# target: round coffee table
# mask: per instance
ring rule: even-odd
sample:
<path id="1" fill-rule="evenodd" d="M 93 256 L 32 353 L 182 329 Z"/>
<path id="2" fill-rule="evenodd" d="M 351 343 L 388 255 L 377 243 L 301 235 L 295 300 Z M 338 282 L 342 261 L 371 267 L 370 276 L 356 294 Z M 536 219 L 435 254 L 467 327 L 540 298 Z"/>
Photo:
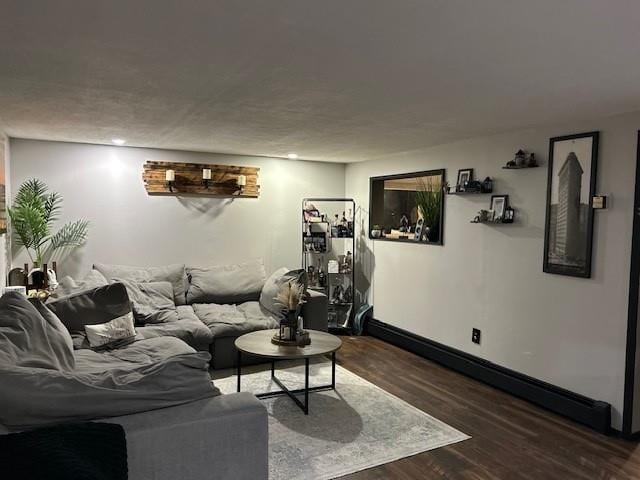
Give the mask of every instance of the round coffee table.
<path id="1" fill-rule="evenodd" d="M 342 345 L 341 339 L 334 335 L 319 331 L 309 330 L 311 344 L 301 347 L 276 345 L 272 343 L 271 339 L 277 331 L 272 329 L 252 332 L 242 335 L 235 340 L 235 346 L 237 350 L 237 391 L 241 392 L 242 352 L 264 358 L 271 362 L 271 377 L 281 389 L 280 391 L 260 393 L 254 395 L 259 398 L 268 398 L 281 395 L 287 395 L 301 408 L 304 413 L 308 415 L 309 392 L 335 389 L 335 364 L 336 352 Z M 305 359 L 305 384 L 304 388 L 292 390 L 288 389 L 275 375 L 275 362 L 281 360 L 291 360 L 294 359 Z M 332 359 L 332 380 L 330 385 L 309 387 L 309 358 L 330 354 Z M 304 404 L 299 400 L 296 395 L 304 393 Z"/>

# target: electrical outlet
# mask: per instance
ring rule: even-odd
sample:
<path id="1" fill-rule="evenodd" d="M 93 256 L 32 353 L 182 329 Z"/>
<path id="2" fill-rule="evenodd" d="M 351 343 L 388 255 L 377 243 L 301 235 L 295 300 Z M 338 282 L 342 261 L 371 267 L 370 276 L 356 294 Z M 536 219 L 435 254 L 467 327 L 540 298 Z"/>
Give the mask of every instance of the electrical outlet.
<path id="1" fill-rule="evenodd" d="M 472 333 L 472 342 L 478 344 L 480 344 L 481 338 L 481 332 L 479 329 L 475 328 L 473 328 Z"/>

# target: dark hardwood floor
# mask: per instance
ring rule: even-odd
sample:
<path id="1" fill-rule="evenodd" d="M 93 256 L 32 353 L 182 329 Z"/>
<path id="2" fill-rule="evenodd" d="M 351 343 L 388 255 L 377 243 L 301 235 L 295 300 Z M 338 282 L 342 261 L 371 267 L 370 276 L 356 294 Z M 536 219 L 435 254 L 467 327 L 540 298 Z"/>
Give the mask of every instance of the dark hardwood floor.
<path id="1" fill-rule="evenodd" d="M 472 439 L 357 473 L 343 478 L 351 480 L 388 479 L 580 479 L 640 479 L 640 447 L 638 443 L 603 435 L 512 396 L 372 337 L 343 337 L 343 347 L 338 353 L 338 363 L 353 372 L 433 416 L 470 435 Z"/>

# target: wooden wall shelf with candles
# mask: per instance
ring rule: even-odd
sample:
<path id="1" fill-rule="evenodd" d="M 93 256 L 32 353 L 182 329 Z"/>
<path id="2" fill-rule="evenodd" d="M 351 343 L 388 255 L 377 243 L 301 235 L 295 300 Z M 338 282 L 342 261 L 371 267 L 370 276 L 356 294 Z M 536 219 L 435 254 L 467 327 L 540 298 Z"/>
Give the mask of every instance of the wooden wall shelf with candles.
<path id="1" fill-rule="evenodd" d="M 207 195 L 219 197 L 258 197 L 260 189 L 258 181 L 259 168 L 255 167 L 190 163 L 148 161 L 144 164 L 142 176 L 148 195 Z"/>

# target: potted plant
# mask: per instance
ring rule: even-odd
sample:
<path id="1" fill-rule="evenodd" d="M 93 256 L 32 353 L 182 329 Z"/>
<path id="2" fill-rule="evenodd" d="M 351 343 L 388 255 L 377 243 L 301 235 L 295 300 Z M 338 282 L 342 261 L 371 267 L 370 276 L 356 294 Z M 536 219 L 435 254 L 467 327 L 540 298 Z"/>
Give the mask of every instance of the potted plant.
<path id="1" fill-rule="evenodd" d="M 57 222 L 62 205 L 62 196 L 56 192 L 50 192 L 46 184 L 38 179 L 31 179 L 24 182 L 20 187 L 11 206 L 8 211 L 13 235 L 16 245 L 24 247 L 33 265 L 34 270 L 28 273 L 32 274 L 34 288 L 42 288 L 44 284 L 44 276 L 49 273 L 42 271 L 43 265 L 55 258 L 56 254 L 62 253 L 83 244 L 86 240 L 89 223 L 86 219 L 82 219 L 66 223 L 54 232 L 54 226 Z"/>
<path id="2" fill-rule="evenodd" d="M 299 329 L 298 320 L 302 307 L 305 302 L 304 297 L 304 285 L 300 282 L 296 280 L 291 280 L 282 284 L 278 294 L 275 298 L 276 303 L 281 306 L 281 315 L 279 332 L 277 340 L 282 343 L 297 343 L 297 334 Z"/>
<path id="3" fill-rule="evenodd" d="M 425 228 L 427 238 L 439 238 L 439 231 L 440 209 L 442 198 L 442 192 L 439 190 L 433 190 L 428 188 L 424 182 L 421 181 L 415 194 L 415 200 L 420 214 L 424 220 Z"/>

